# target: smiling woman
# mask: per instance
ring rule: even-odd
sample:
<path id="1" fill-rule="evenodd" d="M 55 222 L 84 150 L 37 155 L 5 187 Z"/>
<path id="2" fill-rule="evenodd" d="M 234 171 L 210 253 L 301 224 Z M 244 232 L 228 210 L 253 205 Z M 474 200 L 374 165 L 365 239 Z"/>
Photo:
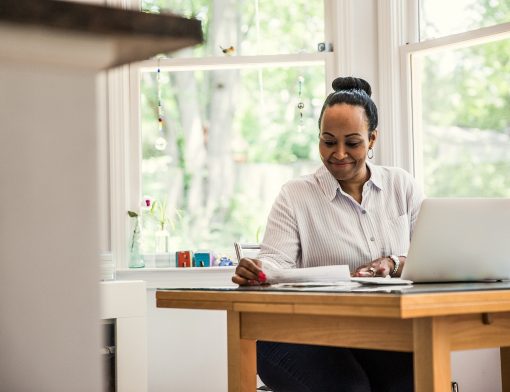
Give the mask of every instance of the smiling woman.
<path id="1" fill-rule="evenodd" d="M 332 265 L 348 265 L 355 276 L 364 277 L 385 276 L 400 276 L 404 266 L 411 235 L 423 197 L 410 174 L 401 169 L 374 165 L 366 161 L 377 137 L 377 108 L 370 97 L 371 87 L 362 78 L 336 78 L 332 85 L 334 90 L 326 99 L 321 112 L 319 149 L 323 165 L 315 173 L 290 181 L 283 186 L 268 217 L 267 227 L 258 257 L 241 259 L 232 280 L 239 285 L 263 284 L 264 271 L 273 269 L 309 267 Z M 347 390 L 371 391 L 370 385 L 384 386 L 383 390 L 413 391 L 412 356 L 407 353 L 373 352 L 369 350 L 346 349 L 264 342 L 257 344 L 257 369 L 262 380 L 275 390 L 309 391 L 333 390 L 334 386 L 342 385 Z M 399 371 L 387 374 L 372 363 L 399 363 Z"/>
<path id="2" fill-rule="evenodd" d="M 366 157 L 373 158 L 373 147 L 377 137 L 377 125 L 378 121 L 377 110 L 371 98 L 371 87 L 364 79 L 351 78 L 338 78 L 333 83 L 334 92 L 328 96 L 323 106 L 319 120 L 319 126 L 321 130 L 319 149 L 322 161 L 328 170 L 339 182 L 343 189 L 360 204 L 362 197 L 360 184 L 364 184 L 369 179 L 369 173 L 365 163 Z"/>
<path id="3" fill-rule="evenodd" d="M 367 159 L 376 139 L 377 109 L 370 97 L 371 90 L 367 82 L 358 78 L 336 78 L 333 84 L 334 91 L 326 98 L 321 112 L 319 149 L 323 164 L 316 172 L 291 181 L 284 185 L 271 210 L 257 263 L 241 262 L 233 282 L 245 285 L 248 280 L 255 280 L 263 262 L 271 263 L 282 268 L 307 267 L 336 264 L 346 264 L 359 275 L 369 275 L 374 267 L 377 275 L 399 275 L 404 265 L 410 237 L 423 196 L 410 174 L 401 169 L 372 165 Z M 395 256 L 401 256 L 401 263 L 394 263 Z M 407 223 L 397 225 L 389 223 L 398 221 Z M 408 228 L 404 234 L 402 227 Z M 396 242 L 395 237 L 403 237 Z"/>

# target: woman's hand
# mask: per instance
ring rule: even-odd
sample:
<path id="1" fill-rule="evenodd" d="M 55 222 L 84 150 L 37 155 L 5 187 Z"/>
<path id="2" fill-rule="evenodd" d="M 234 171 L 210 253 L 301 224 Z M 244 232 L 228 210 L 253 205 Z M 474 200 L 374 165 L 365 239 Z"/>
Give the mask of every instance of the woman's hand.
<path id="1" fill-rule="evenodd" d="M 263 282 L 260 282 L 261 272 L 263 277 L 265 277 L 262 271 L 261 265 L 261 261 L 256 259 L 242 258 L 236 268 L 234 276 L 232 277 L 232 281 L 237 284 L 241 286 L 246 285 L 258 285 Z"/>
<path id="2" fill-rule="evenodd" d="M 357 268 L 352 274 L 353 277 L 385 277 L 389 275 L 393 270 L 394 266 L 394 262 L 388 257 L 382 257 L 384 258 L 379 258 L 363 266 Z"/>

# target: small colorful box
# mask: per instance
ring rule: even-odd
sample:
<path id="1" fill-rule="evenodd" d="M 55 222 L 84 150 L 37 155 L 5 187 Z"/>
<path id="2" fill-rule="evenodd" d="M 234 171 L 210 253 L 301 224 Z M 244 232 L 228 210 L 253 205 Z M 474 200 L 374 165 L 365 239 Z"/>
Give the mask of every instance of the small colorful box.
<path id="1" fill-rule="evenodd" d="M 188 250 L 189 251 L 177 251 L 176 254 L 176 266 L 179 267 L 191 267 L 192 265 L 193 256 L 193 252 Z"/>
<path id="2" fill-rule="evenodd" d="M 211 252 L 195 252 L 194 255 L 194 264 L 192 264 L 196 267 L 209 267 L 212 265 L 213 259 Z"/>

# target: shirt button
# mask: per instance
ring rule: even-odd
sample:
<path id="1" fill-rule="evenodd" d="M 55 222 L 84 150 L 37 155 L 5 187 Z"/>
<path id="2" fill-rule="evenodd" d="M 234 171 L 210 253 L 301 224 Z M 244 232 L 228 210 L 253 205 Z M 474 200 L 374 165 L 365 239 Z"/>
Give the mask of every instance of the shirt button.
<path id="1" fill-rule="evenodd" d="M 371 236 L 370 241 L 374 242 L 372 241 L 375 241 L 375 239 L 376 238 L 372 237 Z"/>
<path id="2" fill-rule="evenodd" d="M 367 212 L 368 211 L 364 210 L 363 209 L 362 214 L 366 214 Z"/>

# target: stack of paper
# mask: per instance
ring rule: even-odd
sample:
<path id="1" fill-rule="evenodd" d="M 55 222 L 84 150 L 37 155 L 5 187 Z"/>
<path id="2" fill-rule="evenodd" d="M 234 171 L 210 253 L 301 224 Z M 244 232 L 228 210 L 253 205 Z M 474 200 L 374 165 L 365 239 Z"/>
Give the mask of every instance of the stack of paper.
<path id="1" fill-rule="evenodd" d="M 266 278 L 266 283 L 272 284 L 281 283 L 301 283 L 306 282 L 315 283 L 319 282 L 326 283 L 340 282 L 341 281 L 346 282 L 350 281 L 350 276 L 349 267 L 346 265 L 337 265 L 316 267 L 304 268 L 293 268 L 287 269 L 274 267 L 266 263 L 262 268 Z"/>
<path id="2" fill-rule="evenodd" d="M 398 278 L 382 277 L 351 278 L 348 265 L 337 265 L 303 268 L 278 268 L 266 263 L 262 267 L 266 280 L 262 283 L 277 284 L 291 284 L 304 287 L 308 285 L 312 286 L 329 285 L 337 284 L 338 285 L 345 285 L 348 283 L 365 284 L 386 285 L 408 285 L 414 282 Z"/>

